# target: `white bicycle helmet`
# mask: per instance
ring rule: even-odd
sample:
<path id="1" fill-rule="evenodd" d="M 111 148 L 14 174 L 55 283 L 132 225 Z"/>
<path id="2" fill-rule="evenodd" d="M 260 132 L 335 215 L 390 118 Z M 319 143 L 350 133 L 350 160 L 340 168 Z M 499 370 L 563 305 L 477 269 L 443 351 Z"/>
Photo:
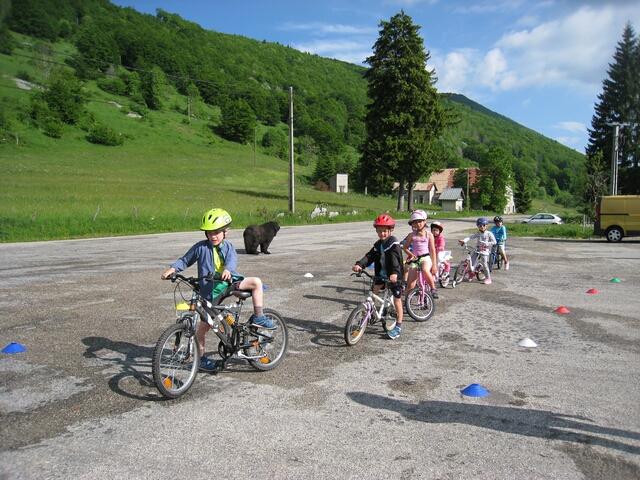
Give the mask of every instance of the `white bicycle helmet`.
<path id="1" fill-rule="evenodd" d="M 424 210 L 416 210 L 414 211 L 413 211 L 409 221 L 408 224 L 411 225 L 414 221 L 419 220 L 427 221 L 428 215 Z"/>

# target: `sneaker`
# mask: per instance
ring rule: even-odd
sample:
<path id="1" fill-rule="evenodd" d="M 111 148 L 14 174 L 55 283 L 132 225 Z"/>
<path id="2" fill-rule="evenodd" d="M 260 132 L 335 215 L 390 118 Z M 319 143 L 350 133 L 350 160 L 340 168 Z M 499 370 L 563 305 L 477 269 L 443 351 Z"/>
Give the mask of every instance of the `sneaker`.
<path id="1" fill-rule="evenodd" d="M 277 325 L 270 321 L 266 316 L 264 316 L 257 318 L 253 318 L 252 325 L 255 326 L 262 328 L 269 329 L 274 329 L 278 326 Z"/>
<path id="2" fill-rule="evenodd" d="M 509 270 L 509 262 L 505 262 L 504 267 L 505 265 L 505 270 Z"/>
<path id="3" fill-rule="evenodd" d="M 202 356 L 200 361 L 199 368 L 200 371 L 210 372 L 214 372 L 216 370 L 216 366 L 215 363 L 205 356 Z"/>
<path id="4" fill-rule="evenodd" d="M 438 299 L 439 297 L 437 290 L 437 289 L 434 288 L 431 292 L 432 296 L 434 299 Z"/>
<path id="5" fill-rule="evenodd" d="M 486 278 L 482 283 L 486 285 L 488 285 L 492 283 L 492 280 L 490 278 Z"/>
<path id="6" fill-rule="evenodd" d="M 402 329 L 401 324 L 396 324 L 396 325 L 391 331 L 387 332 L 389 337 L 389 338 L 394 339 L 398 338 L 400 336 Z"/>

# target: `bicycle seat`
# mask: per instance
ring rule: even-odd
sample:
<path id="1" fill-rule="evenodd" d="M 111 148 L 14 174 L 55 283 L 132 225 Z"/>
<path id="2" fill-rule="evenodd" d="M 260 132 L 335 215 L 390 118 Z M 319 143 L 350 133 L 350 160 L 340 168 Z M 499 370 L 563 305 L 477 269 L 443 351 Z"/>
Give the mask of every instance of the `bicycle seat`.
<path id="1" fill-rule="evenodd" d="M 252 296 L 252 295 L 251 291 L 239 290 L 235 290 L 231 292 L 230 291 L 230 295 L 236 296 L 237 298 L 241 298 L 246 299 Z"/>

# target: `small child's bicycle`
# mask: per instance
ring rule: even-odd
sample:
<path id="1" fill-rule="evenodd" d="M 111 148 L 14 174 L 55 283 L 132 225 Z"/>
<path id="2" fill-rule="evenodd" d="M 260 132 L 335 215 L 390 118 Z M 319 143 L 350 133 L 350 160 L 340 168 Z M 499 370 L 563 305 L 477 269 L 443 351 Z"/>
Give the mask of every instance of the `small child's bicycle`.
<path id="1" fill-rule="evenodd" d="M 497 244 L 492 246 L 489 261 L 489 267 L 492 271 L 495 265 L 497 270 L 502 268 L 504 260 L 499 250 L 499 246 Z"/>
<path id="2" fill-rule="evenodd" d="M 380 321 L 385 331 L 390 332 L 396 325 L 396 320 L 397 314 L 393 302 L 393 297 L 390 291 L 389 280 L 386 278 L 373 276 L 363 269 L 359 272 L 350 274 L 360 278 L 363 274 L 370 278 L 370 285 L 366 300 L 352 311 L 347 320 L 344 331 L 344 336 L 346 344 L 352 346 L 357 344 L 364 334 L 367 325 L 372 325 Z M 383 292 L 383 296 L 381 297 L 373 293 L 373 287 L 377 279 L 384 281 Z"/>
<path id="3" fill-rule="evenodd" d="M 441 251 L 437 253 L 437 272 L 434 276 L 434 281 L 438 281 L 442 288 L 446 288 L 450 282 L 450 271 L 445 268 L 452 258 L 451 251 Z"/>
<path id="4" fill-rule="evenodd" d="M 476 276 L 479 281 L 483 281 L 486 277 L 486 273 L 484 267 L 479 261 L 474 264 L 472 254 L 473 250 L 466 243 L 459 241 L 459 244 L 463 246 L 463 248 L 466 252 L 466 257 L 457 267 L 454 274 L 452 286 L 454 288 L 464 279 L 467 274 Z"/>
<path id="5" fill-rule="evenodd" d="M 430 288 L 422 271 L 421 267 L 418 263 L 414 268 L 417 270 L 418 274 L 416 285 L 407 295 L 405 301 L 405 307 L 408 314 L 415 320 L 419 322 L 427 321 L 433 314 L 435 310 L 435 305 L 433 296 Z"/>
<path id="6" fill-rule="evenodd" d="M 216 371 L 223 371 L 227 362 L 233 356 L 247 360 L 251 366 L 258 370 L 264 371 L 274 369 L 284 357 L 288 342 L 288 333 L 286 324 L 280 314 L 273 310 L 265 308 L 263 313 L 277 328 L 266 330 L 251 324 L 252 315 L 247 321 L 241 321 L 240 317 L 244 301 L 251 296 L 251 292 L 229 288 L 222 295 L 222 300 L 233 296 L 238 300 L 233 305 L 222 305 L 214 304 L 199 294 L 199 281 L 203 279 L 210 281 L 220 280 L 219 276 L 187 277 L 175 273 L 167 278 L 177 283 L 174 292 L 177 321 L 163 332 L 154 349 L 152 365 L 153 379 L 160 393 L 167 398 L 177 398 L 187 392 L 196 378 L 202 353 L 198 344 L 196 333 L 198 321 L 206 321 L 219 338 L 218 353 L 222 359 L 216 362 Z M 191 290 L 191 297 L 189 303 L 179 287 L 186 284 Z"/>

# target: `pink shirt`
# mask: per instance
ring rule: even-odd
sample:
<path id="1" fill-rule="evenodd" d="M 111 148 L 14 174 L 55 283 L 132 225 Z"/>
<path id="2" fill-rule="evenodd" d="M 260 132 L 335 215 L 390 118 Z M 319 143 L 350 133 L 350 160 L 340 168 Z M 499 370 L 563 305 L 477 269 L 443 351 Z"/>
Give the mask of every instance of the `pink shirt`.
<path id="1" fill-rule="evenodd" d="M 442 234 L 441 234 L 436 237 L 435 235 L 434 237 L 434 241 L 435 251 L 438 252 L 444 251 L 445 247 L 445 240 Z"/>
<path id="2" fill-rule="evenodd" d="M 426 238 L 425 236 L 424 238 L 417 236 L 414 232 L 412 240 L 412 254 L 418 257 L 424 255 L 429 254 L 429 236 L 430 232 L 427 232 Z"/>

